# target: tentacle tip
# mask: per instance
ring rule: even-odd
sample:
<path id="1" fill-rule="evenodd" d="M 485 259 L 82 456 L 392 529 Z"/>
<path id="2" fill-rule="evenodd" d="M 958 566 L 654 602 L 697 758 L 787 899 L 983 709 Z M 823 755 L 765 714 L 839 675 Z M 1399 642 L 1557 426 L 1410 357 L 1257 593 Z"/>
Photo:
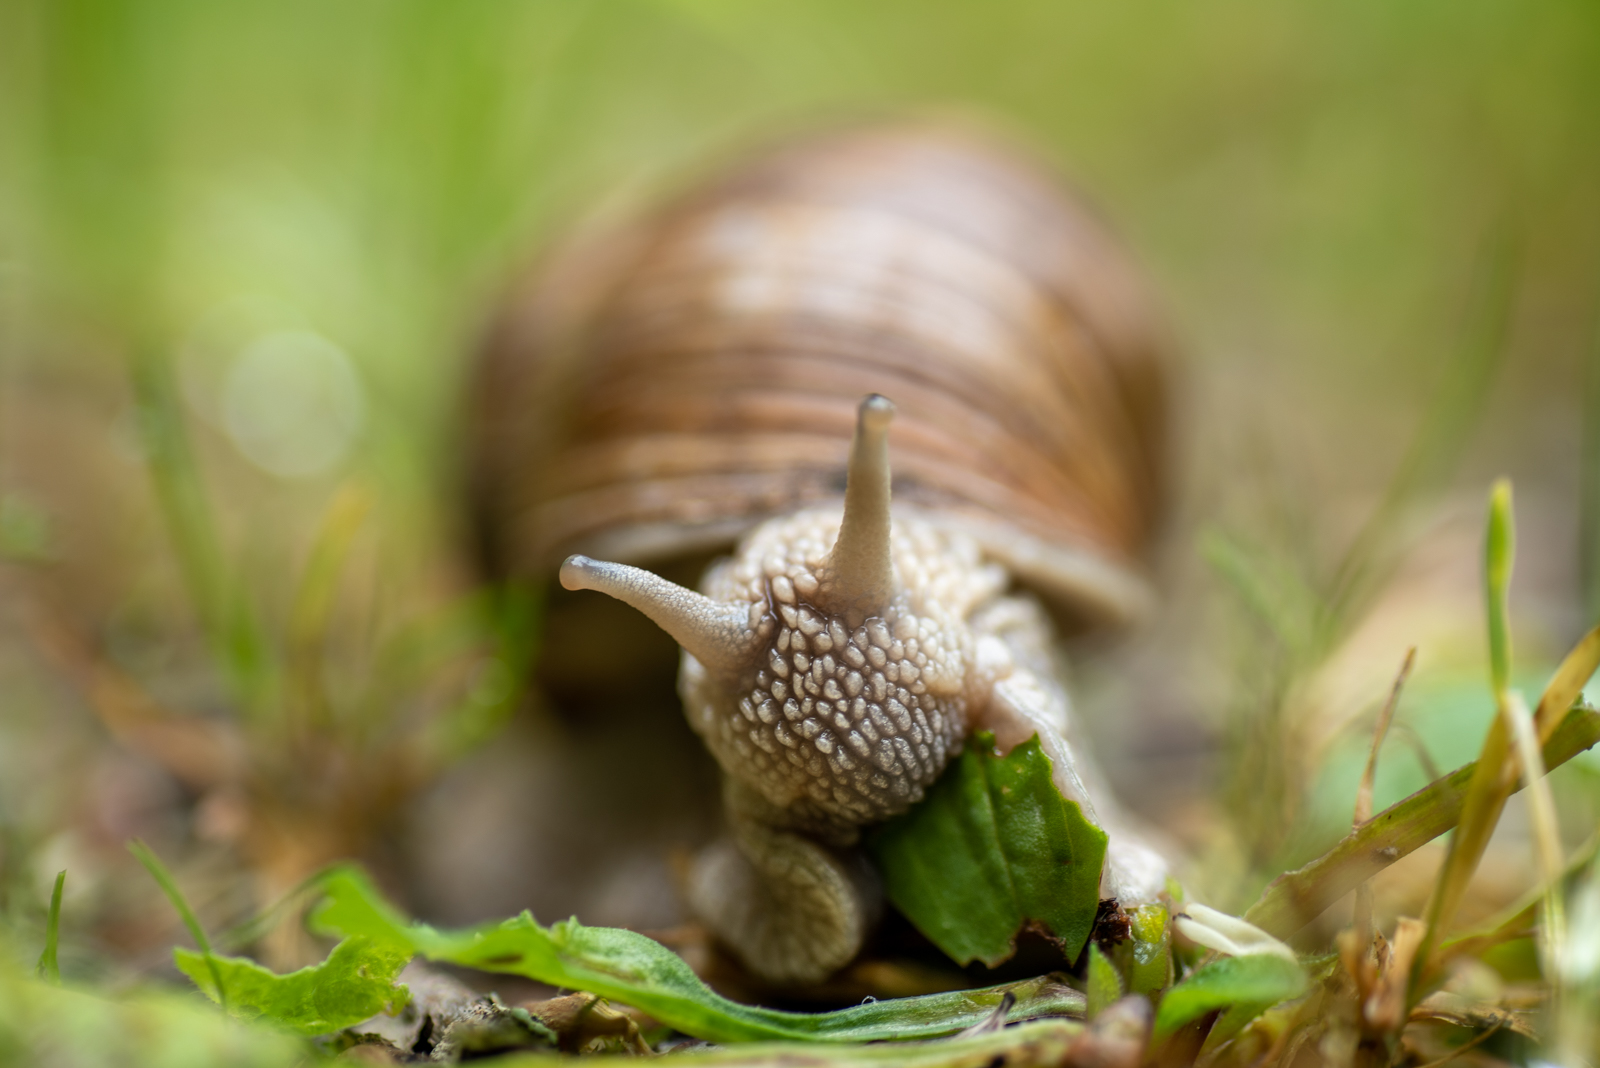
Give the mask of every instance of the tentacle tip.
<path id="1" fill-rule="evenodd" d="M 597 561 L 580 554 L 570 555 L 562 564 L 559 573 L 559 581 L 563 588 L 573 591 L 592 589 L 591 577 Z"/>
<path id="2" fill-rule="evenodd" d="M 886 397 L 877 393 L 871 393 L 864 397 L 858 408 L 858 419 L 861 427 L 866 430 L 881 431 L 887 428 L 896 411 L 895 405 Z"/>

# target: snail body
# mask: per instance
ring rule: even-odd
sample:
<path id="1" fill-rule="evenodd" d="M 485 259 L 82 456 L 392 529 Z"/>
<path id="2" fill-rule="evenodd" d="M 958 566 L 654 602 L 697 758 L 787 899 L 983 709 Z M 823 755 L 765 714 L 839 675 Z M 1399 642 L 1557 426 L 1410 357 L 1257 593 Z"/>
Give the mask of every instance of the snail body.
<path id="1" fill-rule="evenodd" d="M 474 486 L 485 550 L 507 570 L 546 575 L 557 559 L 563 587 L 602 591 L 646 613 L 683 647 L 679 687 L 689 721 L 723 770 L 728 836 L 699 854 L 688 884 L 690 906 L 755 972 L 779 983 L 820 980 L 856 955 L 878 907 L 873 875 L 853 849 L 862 830 L 917 803 L 973 729 L 989 729 L 1006 749 L 1038 734 L 1060 791 L 1111 834 L 1101 893 L 1134 905 L 1164 891 L 1166 862 L 1122 822 L 1091 766 L 1069 743 L 1069 701 L 1054 668 L 1055 616 L 1078 624 L 1128 621 L 1149 602 L 1137 554 L 1152 521 L 1159 478 L 1159 347 L 1134 272 L 1094 220 L 1033 167 L 989 144 L 935 129 L 854 130 L 778 150 L 628 232 L 586 240 L 554 258 L 499 326 L 479 374 Z M 637 566 L 739 539 L 732 554 L 709 567 L 697 593 Z"/>

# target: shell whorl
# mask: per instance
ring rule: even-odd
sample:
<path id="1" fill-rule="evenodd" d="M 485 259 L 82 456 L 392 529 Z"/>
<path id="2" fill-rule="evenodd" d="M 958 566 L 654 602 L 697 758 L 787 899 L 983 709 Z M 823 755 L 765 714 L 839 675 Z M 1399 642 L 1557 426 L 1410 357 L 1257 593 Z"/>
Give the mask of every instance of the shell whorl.
<path id="1" fill-rule="evenodd" d="M 1095 219 L 1039 168 L 988 141 L 938 128 L 915 126 L 838 132 L 767 154 L 636 225 L 576 239 L 513 294 L 486 347 L 473 401 L 472 490 L 485 552 L 504 570 L 539 576 L 573 551 L 638 564 L 725 546 L 764 519 L 838 497 L 856 403 L 866 392 L 892 395 L 898 404 L 895 499 L 973 537 L 1019 578 L 1090 621 L 1119 621 L 1138 615 L 1148 599 L 1138 561 L 1155 516 L 1161 450 L 1160 333 L 1136 271 Z"/>

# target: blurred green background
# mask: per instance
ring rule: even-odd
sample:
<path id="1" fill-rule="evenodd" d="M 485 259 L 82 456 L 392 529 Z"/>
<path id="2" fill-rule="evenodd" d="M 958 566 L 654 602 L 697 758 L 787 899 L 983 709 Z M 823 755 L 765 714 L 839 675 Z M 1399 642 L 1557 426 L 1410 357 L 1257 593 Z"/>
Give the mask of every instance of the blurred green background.
<path id="1" fill-rule="evenodd" d="M 513 715 L 532 610 L 478 590 L 461 554 L 455 431 L 465 361 L 498 291 L 545 239 L 608 199 L 647 199 L 744 146 L 795 129 L 862 115 L 953 113 L 1001 127 L 1039 148 L 1098 203 L 1150 271 L 1182 356 L 1174 378 L 1176 500 L 1161 563 L 1173 607 L 1151 632 L 1085 673 L 1093 729 L 1140 808 L 1185 836 L 1210 819 L 1245 872 L 1217 894 L 1241 893 L 1348 816 L 1299 817 L 1310 780 L 1257 775 L 1302 757 L 1293 717 L 1310 678 L 1373 601 L 1330 610 L 1339 562 L 1411 452 L 1426 527 L 1455 506 L 1474 530 L 1489 476 L 1515 476 L 1524 531 L 1516 608 L 1530 666 L 1549 664 L 1594 615 L 1593 569 L 1600 427 L 1595 364 L 1600 275 L 1600 9 L 1586 0 L 1299 4 L 1259 0 L 1091 2 L 404 2 L 7 0 L 0 8 L 0 723 L 0 907 L 35 916 L 41 882 L 68 865 L 102 943 L 137 957 L 165 935 L 137 932 L 158 904 L 119 899 L 120 839 L 137 832 L 214 877 L 213 908 L 227 916 L 276 894 L 333 852 L 382 859 L 407 833 L 406 800 Z M 146 722 L 170 713 L 189 725 L 227 722 L 242 771 L 177 773 Z M 336 808 L 343 834 L 301 853 L 239 826 L 303 827 Z M 1263 611 L 1228 608 L 1245 557 L 1277 592 Z M 1394 520 L 1379 540 L 1413 545 L 1416 525 Z M 1427 730 L 1477 738 L 1483 718 Z M 1438 670 L 1479 671 L 1473 646 Z M 1262 797 L 1299 799 L 1261 824 Z M 264 885 L 235 887 L 241 854 Z M 1414 782 L 1382 779 L 1380 806 Z M 1382 686 L 1404 645 L 1372 669 Z M 1342 715 L 1370 724 L 1372 709 L 1358 702 Z"/>

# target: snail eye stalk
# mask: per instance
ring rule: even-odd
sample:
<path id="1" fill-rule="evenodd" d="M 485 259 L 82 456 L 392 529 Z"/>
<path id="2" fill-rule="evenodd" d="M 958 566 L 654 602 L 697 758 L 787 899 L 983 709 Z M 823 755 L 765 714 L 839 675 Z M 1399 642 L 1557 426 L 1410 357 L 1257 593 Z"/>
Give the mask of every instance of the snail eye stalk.
<path id="1" fill-rule="evenodd" d="M 761 635 L 753 626 L 747 605 L 721 603 L 639 568 L 575 555 L 566 558 L 560 570 L 561 585 L 568 590 L 593 590 L 607 594 L 641 611 L 712 672 L 734 676 L 750 668 L 758 654 Z"/>
<path id="2" fill-rule="evenodd" d="M 886 433 L 895 411 L 893 403 L 879 394 L 870 394 L 860 403 L 850 457 L 843 520 L 825 571 L 823 594 L 828 607 L 845 618 L 852 629 L 869 616 L 880 614 L 893 596 L 894 587 L 890 548 L 891 522 L 890 514 L 891 482 Z"/>

